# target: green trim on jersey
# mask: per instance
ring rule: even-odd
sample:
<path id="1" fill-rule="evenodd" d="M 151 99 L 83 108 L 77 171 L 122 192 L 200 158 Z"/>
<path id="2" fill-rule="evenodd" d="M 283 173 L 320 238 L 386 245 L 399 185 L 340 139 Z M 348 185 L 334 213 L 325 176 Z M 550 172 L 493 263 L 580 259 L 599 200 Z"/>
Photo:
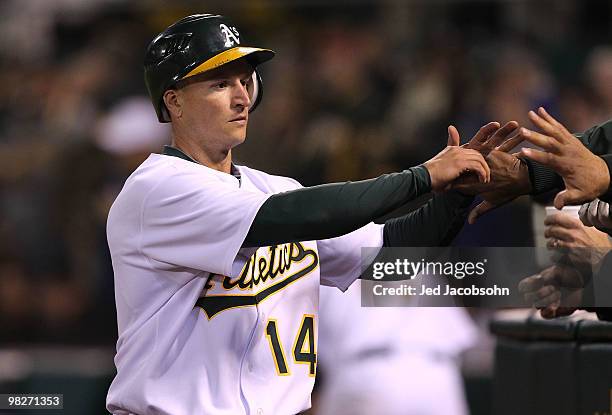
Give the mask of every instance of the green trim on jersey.
<path id="1" fill-rule="evenodd" d="M 175 147 L 168 145 L 164 145 L 163 148 L 162 154 L 164 155 L 177 157 L 191 162 L 198 163 L 182 151 L 179 149 Z"/>
<path id="2" fill-rule="evenodd" d="M 201 164 L 189 156 L 181 150 L 175 147 L 168 145 L 163 145 L 163 149 L 161 154 L 164 155 L 176 157 L 180 158 L 184 160 L 192 162 L 197 164 Z M 240 183 L 241 178 L 240 171 L 235 167 L 233 163 L 231 165 L 231 174 L 239 180 Z"/>

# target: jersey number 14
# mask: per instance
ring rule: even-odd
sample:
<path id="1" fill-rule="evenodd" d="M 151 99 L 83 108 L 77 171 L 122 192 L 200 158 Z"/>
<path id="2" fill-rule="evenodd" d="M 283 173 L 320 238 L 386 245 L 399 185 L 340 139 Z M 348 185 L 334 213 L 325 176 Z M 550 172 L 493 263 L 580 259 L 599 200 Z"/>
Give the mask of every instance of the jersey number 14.
<path id="1" fill-rule="evenodd" d="M 314 315 L 304 315 L 297 335 L 294 341 L 293 352 L 293 358 L 296 363 L 309 364 L 309 376 L 315 376 L 316 364 L 316 356 L 314 332 Z M 277 374 L 283 376 L 291 374 L 285 357 L 285 353 L 278 334 L 276 319 L 269 319 L 266 326 L 266 335 L 268 339 L 277 370 Z"/>

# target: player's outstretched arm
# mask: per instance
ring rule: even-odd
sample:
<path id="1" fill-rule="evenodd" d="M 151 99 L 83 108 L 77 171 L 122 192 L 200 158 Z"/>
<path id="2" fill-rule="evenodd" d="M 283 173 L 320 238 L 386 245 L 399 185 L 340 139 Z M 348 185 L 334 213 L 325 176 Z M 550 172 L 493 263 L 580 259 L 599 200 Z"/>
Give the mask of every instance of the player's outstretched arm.
<path id="1" fill-rule="evenodd" d="M 404 216 L 386 221 L 383 232 L 384 246 L 446 246 L 452 241 L 463 226 L 468 213 L 468 208 L 475 197 L 455 191 L 450 191 L 443 194 L 437 194 L 422 207 Z M 487 158 L 491 173 L 491 178 L 499 181 L 499 177 L 506 168 L 496 163 L 489 162 L 491 153 L 500 153 L 506 155 L 506 151 L 516 146 L 520 140 L 514 134 L 518 128 L 518 123 L 512 120 L 500 128 L 500 124 L 492 122 L 483 126 L 464 147 L 474 149 L 478 151 Z M 459 134 L 455 127 L 449 126 L 449 135 L 455 143 L 460 141 Z M 491 186 L 490 182 L 479 182 L 472 176 L 468 180 L 475 185 Z"/>
<path id="2" fill-rule="evenodd" d="M 477 150 L 459 147 L 456 138 L 449 136 L 448 146 L 436 156 L 422 165 L 398 173 L 388 174 L 369 180 L 321 185 L 273 195 L 260 208 L 243 243 L 243 247 L 264 246 L 297 241 L 326 239 L 343 235 L 359 228 L 374 220 L 387 214 L 415 198 L 432 191 L 442 191 L 463 173 L 472 172 L 476 174 L 481 182 L 489 181 L 490 171 L 482 155 Z"/>

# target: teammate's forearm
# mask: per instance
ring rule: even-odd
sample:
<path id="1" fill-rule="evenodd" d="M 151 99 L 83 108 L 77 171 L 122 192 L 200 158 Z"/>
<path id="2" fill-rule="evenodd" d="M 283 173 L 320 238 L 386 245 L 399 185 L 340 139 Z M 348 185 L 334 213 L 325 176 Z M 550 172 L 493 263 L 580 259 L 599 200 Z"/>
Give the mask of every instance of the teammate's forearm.
<path id="1" fill-rule="evenodd" d="M 475 197 L 463 195 L 457 192 L 452 191 L 444 194 L 437 194 L 426 204 L 413 212 L 398 218 L 391 219 L 386 222 L 383 230 L 384 246 L 420 246 L 424 247 L 443 246 L 450 244 L 462 227 L 469 212 L 468 208 Z"/>
<path id="2" fill-rule="evenodd" d="M 431 180 L 427 169 L 421 165 L 399 173 L 387 174 L 374 179 L 355 182 L 336 183 L 310 187 L 273 195 L 261 206 L 243 243 L 243 247 L 264 246 L 295 241 L 325 239 L 343 235 L 359 228 L 376 219 L 389 213 L 413 199 L 431 191 Z"/>

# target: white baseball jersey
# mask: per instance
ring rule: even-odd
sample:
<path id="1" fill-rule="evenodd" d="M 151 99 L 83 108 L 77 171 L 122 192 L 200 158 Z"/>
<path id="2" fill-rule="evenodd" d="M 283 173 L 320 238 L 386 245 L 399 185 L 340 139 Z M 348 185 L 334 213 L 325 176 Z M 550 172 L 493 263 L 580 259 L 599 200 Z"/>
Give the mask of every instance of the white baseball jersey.
<path id="1" fill-rule="evenodd" d="M 297 181 L 238 166 L 241 179 L 174 156 L 152 154 L 128 179 L 109 213 L 107 231 L 114 272 L 119 336 L 115 360 L 117 374 L 107 395 L 107 409 L 114 414 L 162 414 L 183 415 L 206 414 L 295 414 L 308 408 L 315 375 L 319 284 L 333 285 L 344 290 L 360 275 L 361 246 L 382 246 L 382 226 L 371 224 L 342 237 L 319 241 L 308 241 L 261 248 L 241 249 L 241 245 L 259 208 L 271 194 L 299 188 Z"/>

